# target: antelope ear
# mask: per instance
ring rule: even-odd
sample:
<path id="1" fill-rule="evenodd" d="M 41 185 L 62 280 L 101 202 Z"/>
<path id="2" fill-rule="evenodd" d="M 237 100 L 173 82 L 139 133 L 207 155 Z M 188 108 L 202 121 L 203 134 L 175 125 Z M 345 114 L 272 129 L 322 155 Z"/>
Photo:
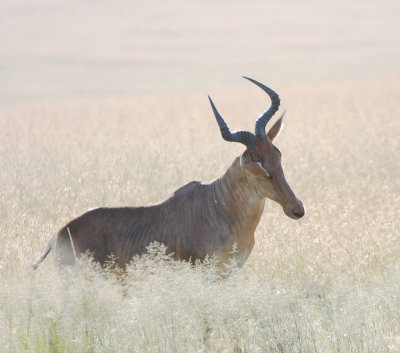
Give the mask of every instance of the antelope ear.
<path id="1" fill-rule="evenodd" d="M 281 116 L 274 124 L 268 132 L 267 135 L 272 142 L 279 134 L 283 127 L 283 120 L 285 113 L 285 111 Z"/>
<path id="2" fill-rule="evenodd" d="M 243 167 L 252 174 L 257 177 L 270 177 L 270 176 L 266 169 L 264 169 L 264 168 L 260 162 L 251 161 L 247 161 L 242 163 Z"/>

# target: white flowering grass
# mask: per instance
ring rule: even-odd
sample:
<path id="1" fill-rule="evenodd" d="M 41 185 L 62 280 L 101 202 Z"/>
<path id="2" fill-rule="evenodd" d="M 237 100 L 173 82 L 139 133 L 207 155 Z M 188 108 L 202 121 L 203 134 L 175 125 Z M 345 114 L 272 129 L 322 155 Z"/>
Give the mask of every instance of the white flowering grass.
<path id="1" fill-rule="evenodd" d="M 190 180 L 210 180 L 222 174 L 244 147 L 222 141 L 205 96 L 193 95 L 134 97 L 130 99 L 91 100 L 9 106 L 1 111 L 0 188 L 0 352 L 325 352 L 400 352 L 400 220 L 400 163 L 399 82 L 394 79 L 307 86 L 278 89 L 288 110 L 285 128 L 276 142 L 283 155 L 283 165 L 288 181 L 307 209 L 307 215 L 297 222 L 287 218 L 279 206 L 268 201 L 256 235 L 256 244 L 248 261 L 242 269 L 230 268 L 230 277 L 220 280 L 210 258 L 207 263 L 196 266 L 174 261 L 162 247 L 153 246 L 149 254 L 135 260 L 124 275 L 101 269 L 84 259 L 76 267 L 57 269 L 49 256 L 35 273 L 30 266 L 43 250 L 52 234 L 68 220 L 94 206 L 148 205 L 163 200 L 177 188 Z M 252 129 L 256 115 L 265 108 L 265 96 L 246 93 L 219 93 L 218 106 L 232 129 Z"/>

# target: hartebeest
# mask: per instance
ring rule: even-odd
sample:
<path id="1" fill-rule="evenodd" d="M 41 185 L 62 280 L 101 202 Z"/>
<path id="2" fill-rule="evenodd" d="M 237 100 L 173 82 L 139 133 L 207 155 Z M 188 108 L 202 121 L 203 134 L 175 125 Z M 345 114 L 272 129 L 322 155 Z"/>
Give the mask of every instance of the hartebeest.
<path id="1" fill-rule="evenodd" d="M 168 252 L 173 253 L 176 259 L 192 261 L 205 259 L 206 255 L 214 256 L 223 264 L 232 258 L 232 249 L 235 244 L 237 261 L 240 265 L 245 262 L 254 245 L 254 233 L 263 211 L 266 198 L 272 199 L 281 205 L 285 214 L 294 219 L 300 219 L 305 213 L 301 200 L 297 199 L 285 179 L 281 164 L 281 153 L 272 143 L 282 128 L 283 114 L 266 134 L 265 127 L 267 123 L 279 108 L 280 102 L 278 94 L 266 86 L 250 78 L 245 77 L 265 91 L 271 99 L 271 106 L 257 120 L 255 126 L 255 134 L 245 131 L 231 132 L 209 97 L 212 109 L 224 140 L 243 143 L 246 149 L 227 170 L 223 176 L 209 183 L 191 182 L 178 189 L 169 199 L 157 205 L 145 207 L 99 208 L 91 210 L 74 219 L 63 227 L 53 236 L 45 251 L 34 265 L 35 269 L 52 249 L 55 256 L 61 263 L 72 264 L 81 253 L 89 252 L 94 260 L 103 265 L 112 254 L 119 266 L 124 267 L 135 255 L 144 253 L 149 244 L 156 241 L 165 244 Z"/>

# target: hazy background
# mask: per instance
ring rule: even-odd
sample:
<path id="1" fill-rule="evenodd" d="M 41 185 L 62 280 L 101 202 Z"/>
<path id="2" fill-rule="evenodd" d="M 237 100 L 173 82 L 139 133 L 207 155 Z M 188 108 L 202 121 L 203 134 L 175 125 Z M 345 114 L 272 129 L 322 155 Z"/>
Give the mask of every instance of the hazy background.
<path id="1" fill-rule="evenodd" d="M 0 5 L 0 352 L 79 352 L 114 353 L 129 352 L 239 353 L 272 352 L 400 352 L 400 94 L 400 1 L 143 1 L 2 1 Z M 253 130 L 255 119 L 270 103 L 264 92 L 240 77 L 245 73 L 277 90 L 287 111 L 285 127 L 276 142 L 283 155 L 282 163 L 288 183 L 307 208 L 307 214 L 297 222 L 285 216 L 280 206 L 268 199 L 255 236 L 255 246 L 246 264 L 225 281 L 215 281 L 212 266 L 192 268 L 187 264 L 143 258 L 129 269 L 124 288 L 110 273 L 96 272 L 85 263 L 70 270 L 57 271 L 49 255 L 35 273 L 31 266 L 46 246 L 52 234 L 64 224 L 92 207 L 150 205 L 164 200 L 179 187 L 192 180 L 210 181 L 222 175 L 245 146 L 223 141 L 206 96 L 210 93 L 231 129 Z"/>
<path id="2" fill-rule="evenodd" d="M 249 83 L 239 80 L 240 74 L 254 77 L 273 86 L 309 82 L 322 82 L 374 77 L 378 75 L 398 75 L 400 71 L 400 39 L 399 30 L 400 2 L 391 0 L 377 1 L 319 1 L 315 0 L 297 1 L 185 1 L 181 0 L 163 1 L 112 1 L 96 0 L 68 1 L 64 0 L 18 1 L 2 0 L 0 7 L 0 97 L 2 101 L 61 97 L 96 96 L 173 91 L 193 91 L 205 94 L 216 88 L 240 89 Z"/>

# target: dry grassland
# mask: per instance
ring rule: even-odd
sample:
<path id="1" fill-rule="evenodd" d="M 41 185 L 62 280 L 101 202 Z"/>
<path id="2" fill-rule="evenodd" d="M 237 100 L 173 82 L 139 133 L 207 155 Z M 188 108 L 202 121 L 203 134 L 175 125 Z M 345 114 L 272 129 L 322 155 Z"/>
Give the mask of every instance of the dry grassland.
<path id="1" fill-rule="evenodd" d="M 375 352 L 400 352 L 400 51 L 399 2 L 394 0 L 335 1 L 193 0 L 146 1 L 64 0 L 18 1 L 4 0 L 0 6 L 1 39 L 0 58 L 0 353 L 30 352 L 34 353 L 217 352 Z M 285 217 L 280 207 L 269 200 L 256 233 L 256 244 L 245 266 L 223 281 L 217 279 L 211 262 L 192 269 L 188 264 L 171 261 L 162 250 L 154 248 L 148 256 L 134 262 L 123 284 L 110 272 L 92 268 L 85 262 L 73 269 L 58 272 L 49 256 L 35 273 L 31 267 L 53 233 L 67 221 L 94 206 L 148 205 L 165 200 L 175 189 L 192 180 L 210 181 L 222 174 L 244 146 L 223 141 L 206 97 L 209 92 L 231 128 L 253 130 L 256 117 L 270 104 L 263 92 L 238 77 L 243 73 L 275 88 L 282 98 L 282 108 L 287 108 L 286 126 L 276 142 L 283 155 L 283 166 L 289 183 L 308 211 L 299 222 Z"/>
<path id="2" fill-rule="evenodd" d="M 182 184 L 194 179 L 208 181 L 220 175 L 244 148 L 222 140 L 205 96 L 193 94 L 139 96 L 104 100 L 73 100 L 9 107 L 1 112 L 2 147 L 0 151 L 1 212 L 0 217 L 0 342 L 1 352 L 371 352 L 398 352 L 400 348 L 400 220 L 400 165 L 399 80 L 377 79 L 336 84 L 277 87 L 288 110 L 285 128 L 276 143 L 283 153 L 283 165 L 289 183 L 306 206 L 307 215 L 299 221 L 289 220 L 278 206 L 268 201 L 256 235 L 256 245 L 245 267 L 223 282 L 213 280 L 213 268 L 207 265 L 194 269 L 159 255 L 154 262 L 149 257 L 136 262 L 130 270 L 124 294 L 115 278 L 90 269 L 86 266 L 59 274 L 48 258 L 35 274 L 30 265 L 43 249 L 51 234 L 69 219 L 94 206 L 147 205 L 163 200 Z M 257 114 L 265 108 L 265 95 L 252 89 L 240 93 L 216 92 L 212 95 L 232 129 L 251 129 Z"/>

